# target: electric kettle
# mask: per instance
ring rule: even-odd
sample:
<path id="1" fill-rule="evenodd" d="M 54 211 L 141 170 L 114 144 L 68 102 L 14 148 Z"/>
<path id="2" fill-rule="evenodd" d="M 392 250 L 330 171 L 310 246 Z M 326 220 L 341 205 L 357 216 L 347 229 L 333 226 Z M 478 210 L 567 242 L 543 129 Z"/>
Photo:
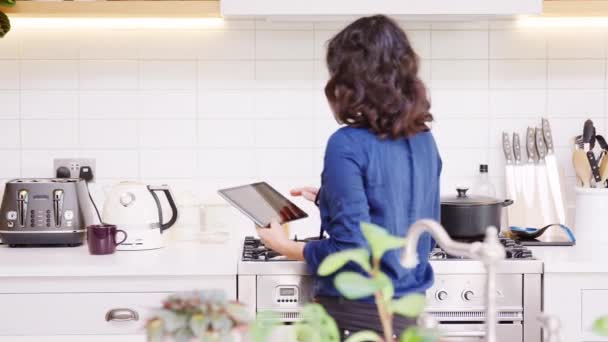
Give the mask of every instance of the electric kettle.
<path id="1" fill-rule="evenodd" d="M 167 185 L 155 186 L 146 185 L 141 183 L 128 181 L 116 184 L 107 192 L 103 208 L 102 221 L 106 224 L 112 224 L 127 232 L 127 240 L 118 246 L 116 250 L 145 250 L 161 248 L 164 246 L 162 233 L 176 222 L 178 215 L 178 211 L 171 192 Z M 171 217 L 167 222 L 163 224 L 163 212 L 157 192 L 163 192 L 166 197 L 172 212 Z"/>

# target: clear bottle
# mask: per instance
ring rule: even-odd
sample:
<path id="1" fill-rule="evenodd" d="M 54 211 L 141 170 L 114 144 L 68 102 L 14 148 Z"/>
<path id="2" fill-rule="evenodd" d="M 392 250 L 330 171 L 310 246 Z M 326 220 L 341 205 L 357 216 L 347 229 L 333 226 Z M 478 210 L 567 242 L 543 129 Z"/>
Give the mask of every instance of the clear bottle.
<path id="1" fill-rule="evenodd" d="M 496 197 L 496 188 L 491 182 L 489 177 L 488 166 L 487 164 L 480 164 L 479 169 L 479 174 L 477 180 L 472 189 L 472 193 L 475 195 L 481 196 Z"/>

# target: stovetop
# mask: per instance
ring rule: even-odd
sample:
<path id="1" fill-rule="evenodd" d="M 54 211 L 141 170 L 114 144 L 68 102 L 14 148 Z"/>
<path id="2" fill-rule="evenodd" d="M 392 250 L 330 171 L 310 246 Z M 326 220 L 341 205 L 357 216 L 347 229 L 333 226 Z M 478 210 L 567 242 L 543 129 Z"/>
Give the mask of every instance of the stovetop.
<path id="1" fill-rule="evenodd" d="M 271 261 L 288 261 L 285 256 L 282 255 L 265 246 L 261 240 L 250 236 L 245 237 L 243 250 L 242 261 L 258 261 L 262 262 Z M 533 259 L 532 251 L 525 246 L 522 246 L 520 242 L 507 238 L 501 237 L 499 240 L 505 248 L 506 252 L 506 259 L 528 260 Z M 453 256 L 448 254 L 438 246 L 431 253 L 429 258 L 431 261 L 452 260 L 467 260 L 466 258 Z M 309 239 L 299 240 L 296 241 L 306 241 Z"/>
<path id="2" fill-rule="evenodd" d="M 504 246 L 506 253 L 506 259 L 509 260 L 511 259 L 526 260 L 534 259 L 533 255 L 531 250 L 525 246 L 522 245 L 521 242 L 508 238 L 504 237 L 499 238 L 500 243 Z M 453 259 L 467 260 L 467 258 L 456 256 L 450 255 L 444 251 L 441 247 L 437 246 L 431 253 L 429 259 L 434 261 L 445 260 L 455 260 Z"/>

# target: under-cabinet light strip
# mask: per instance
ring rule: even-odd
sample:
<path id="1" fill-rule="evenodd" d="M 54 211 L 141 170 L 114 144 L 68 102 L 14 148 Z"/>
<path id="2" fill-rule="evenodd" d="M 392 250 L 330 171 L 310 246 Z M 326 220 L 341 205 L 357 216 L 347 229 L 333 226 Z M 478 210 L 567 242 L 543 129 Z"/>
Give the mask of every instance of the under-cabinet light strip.
<path id="1" fill-rule="evenodd" d="M 521 17 L 517 19 L 517 25 L 521 27 L 553 28 L 573 28 L 578 27 L 582 28 L 589 27 L 608 27 L 608 17 Z"/>
<path id="2" fill-rule="evenodd" d="M 223 18 L 124 18 L 44 18 L 22 17 L 11 17 L 11 24 L 15 29 L 20 28 L 54 28 L 58 29 L 73 28 L 96 28 L 119 29 L 183 29 L 214 28 L 221 27 L 224 23 Z"/>

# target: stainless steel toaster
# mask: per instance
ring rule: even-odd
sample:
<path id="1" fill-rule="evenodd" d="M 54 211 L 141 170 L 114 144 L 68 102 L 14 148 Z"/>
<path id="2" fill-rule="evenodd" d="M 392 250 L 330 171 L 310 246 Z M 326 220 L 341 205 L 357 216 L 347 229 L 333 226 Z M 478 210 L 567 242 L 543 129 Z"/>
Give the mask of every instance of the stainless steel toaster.
<path id="1" fill-rule="evenodd" d="M 85 236 L 85 220 L 80 203 L 87 192 L 84 181 L 77 179 L 52 179 L 17 179 L 9 181 L 6 185 L 0 209 L 0 237 L 3 243 L 13 247 L 35 245 L 62 245 L 75 246 L 83 243 Z"/>

